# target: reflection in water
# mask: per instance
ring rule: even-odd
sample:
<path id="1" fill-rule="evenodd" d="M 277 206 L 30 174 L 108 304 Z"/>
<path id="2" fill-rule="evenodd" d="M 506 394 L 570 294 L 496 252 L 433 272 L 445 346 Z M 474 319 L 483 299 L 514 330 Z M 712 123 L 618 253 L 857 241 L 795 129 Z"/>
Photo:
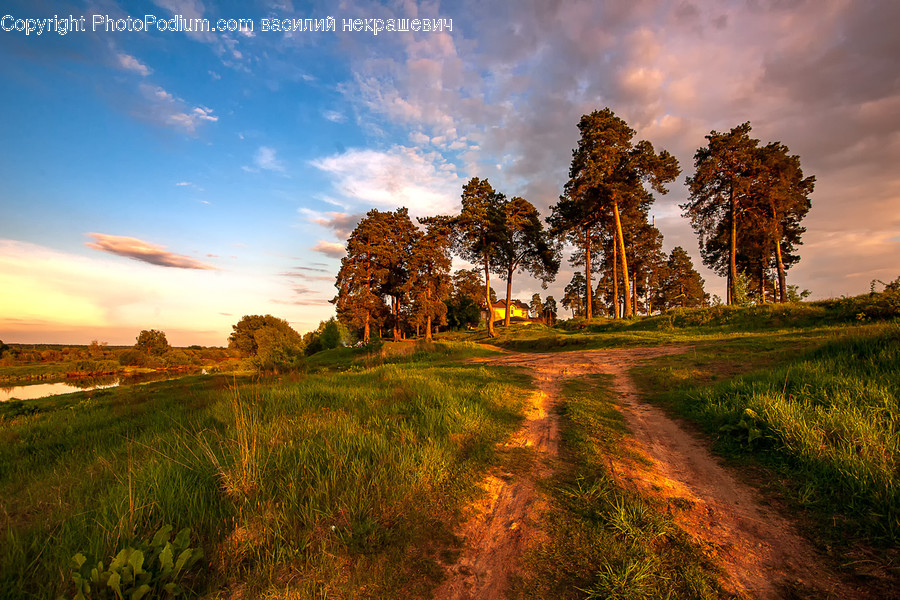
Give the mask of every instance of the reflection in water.
<path id="1" fill-rule="evenodd" d="M 71 382 L 42 383 L 22 386 L 0 387 L 0 401 L 7 401 L 11 399 L 28 400 L 80 391 L 84 391 L 114 387 L 120 384 L 114 378 L 112 383 L 102 384 L 97 383 Z"/>
<path id="2" fill-rule="evenodd" d="M 115 387 L 121 385 L 128 385 L 182 377 L 186 375 L 199 373 L 206 374 L 206 369 L 191 373 L 180 373 L 176 375 L 162 372 L 138 373 L 120 377 L 115 375 L 69 380 L 64 382 L 40 383 L 25 385 L 8 385 L 0 384 L 0 402 L 7 401 L 11 399 L 28 400 L 81 391 L 88 391 Z"/>

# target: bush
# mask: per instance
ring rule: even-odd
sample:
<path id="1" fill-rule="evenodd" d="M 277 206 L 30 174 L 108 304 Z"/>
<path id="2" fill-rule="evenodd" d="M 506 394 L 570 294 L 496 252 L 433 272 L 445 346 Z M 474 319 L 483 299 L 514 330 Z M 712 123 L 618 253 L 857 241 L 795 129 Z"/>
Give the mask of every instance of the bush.
<path id="1" fill-rule="evenodd" d="M 119 364 L 125 366 L 145 367 L 148 365 L 149 359 L 146 353 L 132 348 L 124 351 L 119 356 Z"/>

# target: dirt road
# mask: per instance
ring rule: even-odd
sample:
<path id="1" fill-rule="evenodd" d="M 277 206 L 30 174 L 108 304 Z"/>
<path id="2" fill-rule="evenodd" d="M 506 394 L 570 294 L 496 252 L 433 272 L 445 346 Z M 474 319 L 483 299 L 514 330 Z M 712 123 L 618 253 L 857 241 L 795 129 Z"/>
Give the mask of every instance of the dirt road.
<path id="1" fill-rule="evenodd" d="M 819 564 L 814 552 L 787 521 L 762 505 L 760 493 L 733 478 L 709 453 L 705 445 L 654 406 L 642 402 L 627 370 L 650 358 L 686 351 L 683 346 L 538 354 L 508 354 L 484 360 L 489 363 L 523 367 L 533 373 L 539 390 L 532 397 L 525 424 L 507 444 L 534 449 L 541 467 L 525 474 L 494 473 L 485 482 L 487 494 L 472 510 L 472 515 L 460 532 L 466 541 L 462 556 L 450 570 L 447 581 L 436 591 L 434 598 L 456 600 L 504 598 L 509 583 L 521 567 L 520 558 L 529 541 L 541 534 L 534 519 L 539 517 L 544 500 L 537 489 L 536 480 L 549 474 L 558 455 L 558 425 L 554 408 L 561 379 L 596 373 L 613 374 L 616 401 L 633 433 L 626 440 L 633 450 L 648 459 L 649 466 L 632 461 L 612 462 L 613 476 L 625 484 L 636 486 L 647 495 L 686 500 L 676 522 L 709 550 L 710 556 L 724 568 L 723 587 L 740 597 L 767 599 L 783 598 L 790 590 L 814 592 L 820 597 L 857 597 Z"/>

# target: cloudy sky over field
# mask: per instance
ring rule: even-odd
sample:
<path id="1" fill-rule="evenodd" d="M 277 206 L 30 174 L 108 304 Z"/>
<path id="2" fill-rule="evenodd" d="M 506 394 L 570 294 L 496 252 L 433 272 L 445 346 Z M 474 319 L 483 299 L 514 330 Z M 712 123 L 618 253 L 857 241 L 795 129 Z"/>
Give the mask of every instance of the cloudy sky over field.
<path id="1" fill-rule="evenodd" d="M 683 174 L 653 209 L 667 251 L 682 244 L 700 265 L 696 239 L 680 212 L 693 155 L 711 130 L 725 131 L 747 120 L 762 143 L 779 140 L 800 156 L 805 174 L 817 176 L 800 262 L 787 277 L 817 298 L 863 293 L 872 279 L 891 280 L 900 275 L 900 41 L 900 2 L 886 1 L 789 0 L 689 1 L 346 2 L 157 0 L 150 2 L 13 0 L 0 8 L 0 112 L 0 339 L 7 342 L 132 343 L 140 329 L 164 329 L 173 344 L 223 345 L 232 326 L 245 314 L 275 314 L 305 332 L 333 314 L 334 280 L 347 234 L 366 210 L 408 207 L 414 217 L 456 211 L 462 186 L 471 176 L 487 177 L 500 192 L 526 197 L 548 215 L 565 182 L 580 115 L 608 106 L 659 149 L 667 149 L 680 160 Z M 105 23 L 147 15 L 158 19 L 251 19 L 254 31 L 107 31 Z M 453 21 L 450 31 L 344 31 L 344 19 L 415 19 Z M 337 31 L 262 31 L 263 19 L 327 19 L 335 18 Z M 25 33 L 26 19 L 54 19 L 84 16 L 84 31 Z M 560 297 L 573 269 L 567 265 L 548 292 L 521 275 L 513 292 L 527 301 L 535 291 Z M 723 280 L 704 270 L 708 291 L 723 295 Z"/>

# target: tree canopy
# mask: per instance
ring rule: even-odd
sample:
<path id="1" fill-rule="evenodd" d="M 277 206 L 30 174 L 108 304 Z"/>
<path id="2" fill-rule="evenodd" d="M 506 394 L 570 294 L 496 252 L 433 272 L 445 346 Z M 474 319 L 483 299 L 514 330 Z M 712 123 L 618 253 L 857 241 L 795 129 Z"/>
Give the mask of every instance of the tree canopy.
<path id="1" fill-rule="evenodd" d="M 153 329 L 149 330 L 142 330 L 139 334 L 136 339 L 135 349 L 142 351 L 148 355 L 159 356 L 166 354 L 170 348 L 170 346 L 166 338 L 165 332 L 158 330 Z"/>

